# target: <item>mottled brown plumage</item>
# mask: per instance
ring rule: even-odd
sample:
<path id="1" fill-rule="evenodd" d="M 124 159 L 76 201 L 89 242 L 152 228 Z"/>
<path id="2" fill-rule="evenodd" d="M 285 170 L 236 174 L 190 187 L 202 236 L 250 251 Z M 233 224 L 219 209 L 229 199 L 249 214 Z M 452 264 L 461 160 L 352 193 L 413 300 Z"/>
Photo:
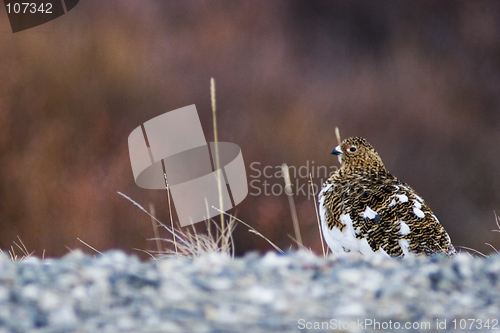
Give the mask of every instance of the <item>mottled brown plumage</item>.
<path id="1" fill-rule="evenodd" d="M 360 252 L 366 255 L 378 255 L 400 257 L 410 252 L 429 255 L 441 252 L 450 256 L 456 252 L 448 234 L 428 206 L 409 185 L 401 181 L 387 171 L 380 157 L 371 145 L 364 138 L 348 138 L 331 153 L 342 156 L 342 167 L 326 181 L 319 197 L 323 234 L 333 253 L 340 255 L 350 252 Z"/>

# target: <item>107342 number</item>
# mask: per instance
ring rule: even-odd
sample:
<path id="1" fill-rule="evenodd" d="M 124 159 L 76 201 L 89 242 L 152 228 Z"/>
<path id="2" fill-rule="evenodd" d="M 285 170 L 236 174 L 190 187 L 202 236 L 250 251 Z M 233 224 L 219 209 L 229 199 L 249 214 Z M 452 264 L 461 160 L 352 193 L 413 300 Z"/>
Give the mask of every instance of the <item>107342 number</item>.
<path id="1" fill-rule="evenodd" d="M 8 14 L 12 13 L 11 12 L 16 14 L 23 13 L 23 14 L 30 13 L 34 14 L 35 13 L 43 13 L 52 14 L 52 4 L 50 3 L 41 3 L 38 7 L 36 3 L 15 3 L 11 5 L 9 2 L 8 4 L 6 4 Z"/>
<path id="2" fill-rule="evenodd" d="M 461 320 L 454 319 L 453 322 L 452 320 L 454 329 L 469 330 L 475 329 L 484 330 L 498 330 L 499 328 L 498 323 L 500 322 L 496 319 L 488 320 L 484 321 L 480 319 L 459 319 Z"/>

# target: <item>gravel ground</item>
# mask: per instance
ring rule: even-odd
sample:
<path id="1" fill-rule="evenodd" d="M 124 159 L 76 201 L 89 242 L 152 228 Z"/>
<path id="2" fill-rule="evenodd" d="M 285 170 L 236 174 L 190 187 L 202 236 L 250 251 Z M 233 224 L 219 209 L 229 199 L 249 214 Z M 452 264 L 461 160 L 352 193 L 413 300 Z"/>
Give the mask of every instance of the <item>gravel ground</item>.
<path id="1" fill-rule="evenodd" d="M 452 259 L 438 256 L 433 258 L 411 257 L 404 260 L 384 259 L 369 261 L 357 257 L 349 260 L 317 257 L 305 251 L 293 252 L 283 256 L 271 253 L 261 256 L 253 254 L 233 259 L 221 254 L 211 254 L 192 260 L 173 258 L 144 262 L 118 251 L 111 251 L 95 258 L 76 251 L 60 259 L 43 261 L 33 258 L 12 263 L 5 255 L 0 255 L 0 333 L 9 332 L 320 332 L 340 329 L 347 332 L 380 331 L 404 331 L 412 327 L 416 331 L 479 331 L 500 331 L 500 254 L 486 259 L 474 258 L 461 253 Z"/>

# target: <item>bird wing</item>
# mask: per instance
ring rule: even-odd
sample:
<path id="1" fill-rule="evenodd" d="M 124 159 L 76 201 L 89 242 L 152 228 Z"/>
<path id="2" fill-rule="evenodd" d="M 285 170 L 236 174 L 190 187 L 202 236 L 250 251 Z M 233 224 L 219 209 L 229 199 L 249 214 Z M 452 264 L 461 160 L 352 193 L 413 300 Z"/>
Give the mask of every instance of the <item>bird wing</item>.
<path id="1" fill-rule="evenodd" d="M 391 256 L 402 256 L 409 252 L 431 254 L 438 252 L 450 254 L 455 252 L 448 235 L 431 210 L 421 197 L 408 185 L 394 178 L 387 180 L 381 180 L 362 187 L 364 191 L 353 199 L 352 209 L 348 212 L 353 222 L 354 228 L 358 230 L 358 237 L 366 238 L 373 251 L 383 250 Z"/>

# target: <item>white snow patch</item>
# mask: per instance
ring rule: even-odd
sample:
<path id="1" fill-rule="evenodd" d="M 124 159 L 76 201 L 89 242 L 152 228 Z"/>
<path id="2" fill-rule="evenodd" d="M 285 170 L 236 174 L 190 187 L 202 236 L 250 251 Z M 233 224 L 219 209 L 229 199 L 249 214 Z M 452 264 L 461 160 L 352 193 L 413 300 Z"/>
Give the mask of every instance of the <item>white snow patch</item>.
<path id="1" fill-rule="evenodd" d="M 423 203 L 423 199 L 419 196 L 415 194 L 416 199 L 421 203 Z"/>
<path id="2" fill-rule="evenodd" d="M 404 194 L 396 194 L 396 196 L 401 203 L 409 202 L 408 201 L 408 197 Z"/>
<path id="3" fill-rule="evenodd" d="M 415 207 L 413 209 L 414 214 L 418 217 L 421 218 L 425 217 L 425 216 L 424 212 L 420 209 Z"/>
<path id="4" fill-rule="evenodd" d="M 410 228 L 404 221 L 400 221 L 400 231 L 401 235 L 408 235 L 410 232 Z"/>
<path id="5" fill-rule="evenodd" d="M 389 205 L 387 206 L 392 207 L 396 205 L 396 202 L 394 198 L 389 204 Z"/>
<path id="6" fill-rule="evenodd" d="M 368 206 L 367 206 L 363 214 L 364 219 L 365 218 L 374 219 L 378 214 Z"/>

